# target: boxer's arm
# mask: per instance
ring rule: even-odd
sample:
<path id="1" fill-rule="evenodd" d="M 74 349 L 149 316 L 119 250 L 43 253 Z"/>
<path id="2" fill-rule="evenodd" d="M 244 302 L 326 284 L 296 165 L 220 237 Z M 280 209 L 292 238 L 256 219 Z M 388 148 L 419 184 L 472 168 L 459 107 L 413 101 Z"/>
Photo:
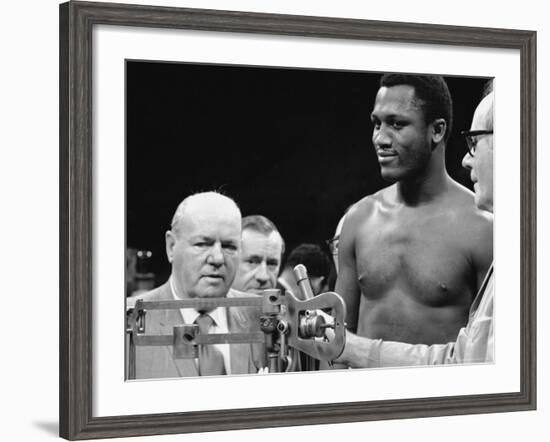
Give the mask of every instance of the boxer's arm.
<path id="1" fill-rule="evenodd" d="M 340 239 L 338 254 L 339 271 L 337 278 L 335 290 L 344 300 L 346 307 L 346 328 L 355 332 L 357 327 L 360 299 L 361 294 L 358 284 L 356 263 L 353 224 L 347 216 L 344 223 Z"/>

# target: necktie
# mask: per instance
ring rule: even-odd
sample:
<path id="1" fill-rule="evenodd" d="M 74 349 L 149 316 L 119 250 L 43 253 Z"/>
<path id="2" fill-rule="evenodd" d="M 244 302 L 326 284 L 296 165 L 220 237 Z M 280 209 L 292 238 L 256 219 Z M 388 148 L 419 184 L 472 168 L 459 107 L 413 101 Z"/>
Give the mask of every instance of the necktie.
<path id="1" fill-rule="evenodd" d="M 201 345 L 199 349 L 199 376 L 222 375 L 226 374 L 223 357 L 219 349 L 218 349 L 213 345 Z M 194 321 L 199 327 L 200 334 L 208 334 L 210 328 L 214 323 L 213 319 L 207 314 L 200 314 L 200 316 Z"/>

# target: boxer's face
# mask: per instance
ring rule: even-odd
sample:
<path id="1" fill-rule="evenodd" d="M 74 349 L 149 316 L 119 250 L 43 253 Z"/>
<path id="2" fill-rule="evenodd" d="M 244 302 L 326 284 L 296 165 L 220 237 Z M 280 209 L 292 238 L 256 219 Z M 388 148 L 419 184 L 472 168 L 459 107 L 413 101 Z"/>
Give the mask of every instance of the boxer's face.
<path id="1" fill-rule="evenodd" d="M 373 127 L 372 141 L 376 151 L 380 167 L 382 177 L 386 180 L 393 182 L 406 178 L 413 177 L 426 168 L 431 157 L 431 125 L 426 124 L 423 111 L 415 96 L 414 87 L 407 85 L 399 85 L 388 87 L 381 87 L 377 94 L 374 107 L 371 116 Z"/>

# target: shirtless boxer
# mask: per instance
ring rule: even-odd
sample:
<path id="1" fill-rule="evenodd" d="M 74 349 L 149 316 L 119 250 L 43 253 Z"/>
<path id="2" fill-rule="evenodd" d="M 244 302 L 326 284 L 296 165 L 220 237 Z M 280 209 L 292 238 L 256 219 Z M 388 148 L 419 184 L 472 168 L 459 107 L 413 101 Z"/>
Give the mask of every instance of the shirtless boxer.
<path id="1" fill-rule="evenodd" d="M 347 327 L 360 336 L 416 344 L 446 343 L 455 339 L 460 328 L 467 324 L 469 307 L 492 261 L 492 216 L 475 208 L 473 193 L 450 178 L 445 168 L 445 146 L 452 126 L 452 102 L 448 88 L 442 77 L 417 75 L 387 74 L 382 77 L 371 116 L 373 127 L 372 141 L 377 154 L 382 177 L 394 184 L 355 203 L 346 216 L 339 244 L 339 274 L 335 291 L 343 296 L 347 307 Z"/>

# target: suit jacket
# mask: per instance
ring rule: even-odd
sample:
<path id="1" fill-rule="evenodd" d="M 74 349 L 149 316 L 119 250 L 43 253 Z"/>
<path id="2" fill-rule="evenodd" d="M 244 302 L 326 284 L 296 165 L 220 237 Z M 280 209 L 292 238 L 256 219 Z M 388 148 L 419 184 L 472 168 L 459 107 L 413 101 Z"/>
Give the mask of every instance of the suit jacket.
<path id="1" fill-rule="evenodd" d="M 136 379 L 187 377 L 198 376 L 198 372 L 194 359 L 174 359 L 172 346 L 136 346 Z M 230 344 L 231 374 L 241 374 L 256 373 L 260 367 L 265 366 L 265 344 L 247 344 Z M 260 319 L 261 309 L 254 307 L 228 307 L 227 312 L 228 333 L 243 333 L 260 331 Z M 185 324 L 179 309 L 170 310 L 149 310 L 146 315 L 146 335 L 172 335 L 174 326 Z M 127 302 L 127 307 L 132 307 L 137 299 L 145 301 L 173 300 L 169 282 L 149 292 L 129 298 Z M 226 297 L 240 297 L 257 296 L 230 289 Z"/>

